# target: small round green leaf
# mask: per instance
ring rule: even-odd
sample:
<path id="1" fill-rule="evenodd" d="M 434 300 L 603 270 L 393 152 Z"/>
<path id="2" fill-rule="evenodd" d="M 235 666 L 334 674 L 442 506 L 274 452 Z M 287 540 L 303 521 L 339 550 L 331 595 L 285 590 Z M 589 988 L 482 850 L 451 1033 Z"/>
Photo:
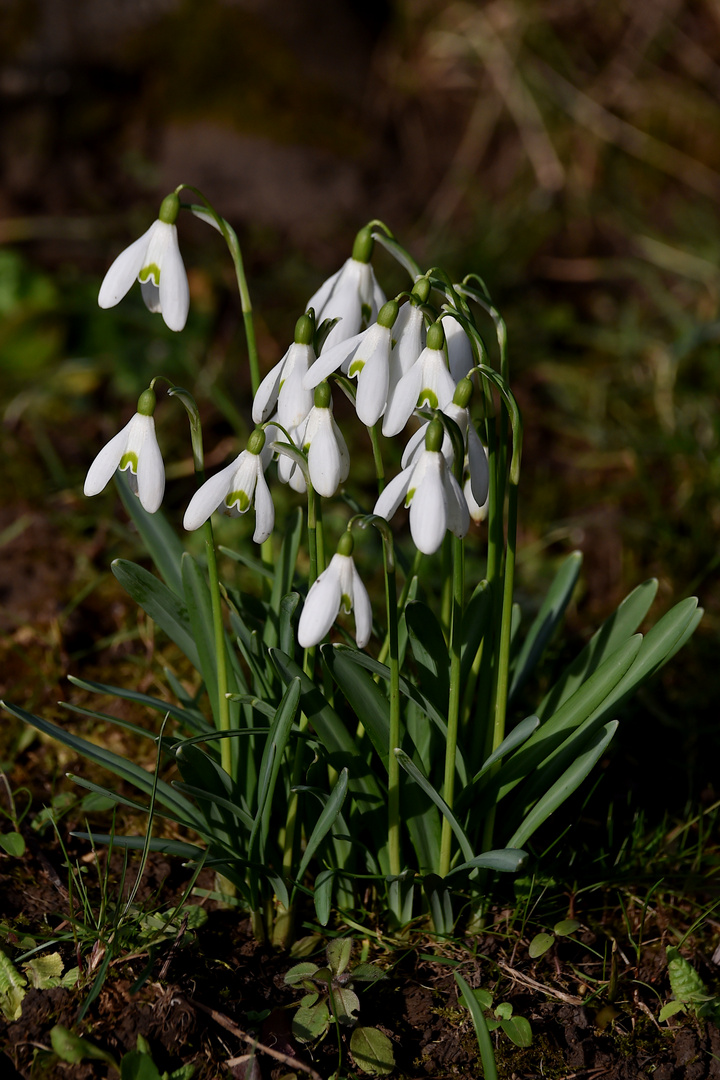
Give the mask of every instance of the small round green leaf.
<path id="1" fill-rule="evenodd" d="M 294 1036 L 298 1041 L 306 1043 L 315 1041 L 325 1034 L 329 1026 L 329 1016 L 326 1004 L 322 1001 L 308 1008 L 301 1006 L 296 1012 L 292 1022 L 292 1031 Z"/>
<path id="2" fill-rule="evenodd" d="M 0 847 L 9 855 L 15 857 L 21 857 L 25 851 L 25 842 L 21 834 L 17 832 L 12 832 L 4 834 L 0 834 Z"/>
<path id="3" fill-rule="evenodd" d="M 532 940 L 529 947 L 529 956 L 534 959 L 542 956 L 553 946 L 555 939 L 553 935 L 546 933 L 538 933 Z"/>
<path id="4" fill-rule="evenodd" d="M 559 936 L 569 936 L 576 932 L 580 927 L 580 921 L 573 919 L 567 919 L 559 922 L 553 927 L 554 933 Z"/>
<path id="5" fill-rule="evenodd" d="M 389 1038 L 377 1029 L 369 1027 L 357 1027 L 353 1033 L 350 1042 L 350 1050 L 355 1063 L 361 1071 L 376 1075 L 389 1075 L 394 1069 L 394 1058 L 393 1045 Z"/>
<path id="6" fill-rule="evenodd" d="M 509 1019 L 500 1020 L 500 1025 L 504 1031 L 515 1045 L 522 1048 L 529 1047 L 532 1041 L 532 1031 L 527 1018 L 516 1016 Z"/>

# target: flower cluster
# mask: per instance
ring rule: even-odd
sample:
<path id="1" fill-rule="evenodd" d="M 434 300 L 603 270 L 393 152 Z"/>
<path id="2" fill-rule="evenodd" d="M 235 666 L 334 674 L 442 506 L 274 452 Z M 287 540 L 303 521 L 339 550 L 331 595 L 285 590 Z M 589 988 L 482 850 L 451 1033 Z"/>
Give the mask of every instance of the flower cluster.
<path id="1" fill-rule="evenodd" d="M 410 533 L 418 551 L 430 555 L 438 550 L 448 530 L 460 538 L 485 515 L 488 490 L 488 458 L 469 413 L 476 350 L 463 326 L 466 314 L 455 307 L 456 294 L 444 292 L 439 310 L 429 304 L 437 282 L 419 274 L 409 291 L 387 301 L 370 264 L 375 240 L 371 227 L 358 232 L 351 257 L 309 300 L 287 352 L 260 382 L 251 407 L 255 429 L 242 453 L 198 489 L 184 514 L 185 529 L 196 530 L 217 510 L 234 516 L 255 508 L 254 542 L 263 544 L 274 528 L 274 507 L 264 472 L 275 455 L 279 479 L 300 493 L 311 489 L 326 499 L 335 495 L 350 473 L 348 446 L 334 417 L 330 379 L 341 382 L 363 424 L 389 438 L 401 434 L 415 414 L 422 422 L 405 446 L 401 472 L 381 491 L 372 513 L 390 520 L 403 503 L 409 510 Z M 161 313 L 171 329 L 182 330 L 188 314 L 188 283 L 177 242 L 178 195 L 173 193 L 163 201 L 158 220 L 113 262 L 100 288 L 99 303 L 103 308 L 117 304 L 138 277 L 147 307 Z M 131 480 L 144 508 L 152 513 L 161 505 L 165 474 L 154 430 L 155 393 L 150 389 L 141 396 L 137 413 L 97 456 L 88 473 L 84 492 L 95 495 L 117 470 L 130 470 Z M 312 585 L 299 626 L 301 644 L 312 644 L 324 637 L 342 605 L 355 609 L 358 645 L 370 635 L 369 601 L 352 562 L 352 542 L 349 532 L 329 565 Z"/>

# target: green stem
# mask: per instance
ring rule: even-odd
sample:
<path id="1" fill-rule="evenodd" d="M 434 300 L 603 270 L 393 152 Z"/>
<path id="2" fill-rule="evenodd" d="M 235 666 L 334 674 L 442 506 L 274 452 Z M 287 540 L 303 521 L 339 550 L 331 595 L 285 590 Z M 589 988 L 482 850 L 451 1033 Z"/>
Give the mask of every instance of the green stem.
<path id="1" fill-rule="evenodd" d="M 378 489 L 378 494 L 381 494 L 385 485 L 385 478 L 384 467 L 379 440 L 378 429 L 379 425 L 377 424 L 367 428 L 370 435 L 375 466 Z"/>
<path id="2" fill-rule="evenodd" d="M 315 491 L 311 484 L 308 481 L 307 486 L 308 518 L 307 524 L 308 532 L 308 543 L 310 567 L 308 582 L 308 589 L 312 587 L 318 575 L 317 519 L 317 499 Z"/>
<path id="3" fill-rule="evenodd" d="M 390 874 L 394 876 L 401 874 L 400 819 L 400 766 L 393 750 L 400 745 L 400 701 L 399 678 L 398 613 L 395 565 L 392 536 L 383 534 L 386 603 L 388 626 L 390 685 L 389 749 L 388 758 L 388 846 Z"/>
<path id="4" fill-rule="evenodd" d="M 450 645 L 450 683 L 443 792 L 443 799 L 451 810 L 453 806 L 459 717 L 461 693 L 460 666 L 461 658 L 461 633 L 464 593 L 464 548 L 462 539 L 453 535 L 452 540 L 453 562 L 453 598 Z M 452 836 L 452 831 L 449 820 L 444 817 L 442 825 L 439 875 L 444 878 L 450 870 Z"/>

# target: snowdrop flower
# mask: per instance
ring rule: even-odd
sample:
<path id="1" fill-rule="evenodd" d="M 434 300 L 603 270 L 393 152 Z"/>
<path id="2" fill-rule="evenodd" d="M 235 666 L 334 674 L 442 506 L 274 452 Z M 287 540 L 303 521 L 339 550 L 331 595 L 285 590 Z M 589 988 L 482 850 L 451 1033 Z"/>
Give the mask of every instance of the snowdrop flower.
<path id="1" fill-rule="evenodd" d="M 296 324 L 294 341 L 278 364 L 274 366 L 261 382 L 253 402 L 252 415 L 255 425 L 266 421 L 277 405 L 277 422 L 287 429 L 296 428 L 307 416 L 313 404 L 312 389 L 306 389 L 303 381 L 310 367 L 316 359 L 313 346 L 314 324 L 312 317 L 306 314 L 300 317 Z"/>
<path id="2" fill-rule="evenodd" d="M 469 374 L 475 363 L 473 352 L 469 337 L 458 320 L 452 314 L 446 314 L 441 319 L 445 334 L 450 372 L 456 383 Z"/>
<path id="3" fill-rule="evenodd" d="M 423 554 L 432 554 L 439 549 L 448 528 L 458 537 L 465 536 L 469 527 L 469 511 L 461 490 L 448 466 L 441 449 L 444 429 L 441 421 L 435 420 L 430 423 L 425 436 L 425 448 L 416 460 L 406 468 L 386 486 L 376 503 L 374 513 L 387 519 L 393 516 L 403 500 L 410 509 L 410 529 L 414 544 Z"/>
<path id="4" fill-rule="evenodd" d="M 179 197 L 173 193 L 164 199 L 157 219 L 143 235 L 120 254 L 107 271 L 99 292 L 98 303 L 101 308 L 112 308 L 125 296 L 136 279 L 140 280 L 143 299 L 150 311 L 161 313 L 169 329 L 180 331 L 185 326 L 189 305 L 189 286 L 177 239 L 176 221 L 180 206 Z"/>
<path id="5" fill-rule="evenodd" d="M 428 329 L 426 347 L 406 374 L 399 380 L 385 413 L 382 430 L 384 435 L 393 436 L 402 430 L 416 407 L 426 402 L 431 408 L 443 408 L 452 400 L 455 389 L 455 382 L 447 368 L 444 349 L 444 330 L 439 320 Z"/>
<path id="6" fill-rule="evenodd" d="M 489 487 L 489 472 L 487 452 L 470 417 L 468 408 L 473 388 L 470 378 L 464 377 L 457 385 L 452 402 L 441 411 L 456 423 L 463 438 L 465 450 L 465 467 L 470 474 L 464 489 L 471 517 L 476 521 L 483 520 L 477 515 L 486 503 Z M 421 426 L 410 439 L 402 456 L 401 464 L 404 469 L 417 459 L 422 452 L 428 423 Z M 450 469 L 454 461 L 454 448 L 449 434 L 445 430 L 441 450 Z"/>
<path id="7" fill-rule="evenodd" d="M 250 436 L 246 449 L 229 465 L 204 483 L 195 494 L 188 505 L 183 522 L 184 528 L 189 531 L 199 528 L 216 509 L 232 516 L 243 514 L 254 504 L 256 523 L 253 540 L 260 545 L 271 535 L 274 525 L 274 507 L 268 486 L 264 476 L 264 471 L 272 456 L 270 445 L 266 445 L 266 433 L 257 427 Z"/>
<path id="8" fill-rule="evenodd" d="M 121 471 L 130 470 L 129 480 L 144 509 L 150 513 L 155 513 L 161 504 L 164 492 L 165 476 L 163 463 L 156 436 L 153 416 L 156 400 L 155 392 L 149 387 L 139 398 L 137 412 L 128 423 L 98 454 L 91 465 L 84 484 L 84 495 L 89 496 L 101 493 L 117 469 Z"/>
<path id="9" fill-rule="evenodd" d="M 321 351 L 325 352 L 344 339 L 352 337 L 375 318 L 385 301 L 385 297 L 375 278 L 370 262 L 374 244 L 371 227 L 366 227 L 357 234 L 351 256 L 335 274 L 329 278 L 309 300 L 306 309 L 313 308 L 318 326 L 324 319 L 339 319 L 328 335 Z"/>
<path id="10" fill-rule="evenodd" d="M 306 419 L 292 434 L 296 443 L 307 455 L 307 466 L 311 484 L 316 492 L 324 497 L 332 497 L 349 474 L 350 458 L 346 443 L 332 413 L 331 389 L 327 383 L 322 383 L 315 390 L 315 403 Z M 305 484 L 301 469 L 296 465 L 291 469 L 282 461 L 283 453 L 282 446 L 275 446 L 282 457 L 278 466 L 278 477 L 299 492 L 305 491 Z"/>
<path id="11" fill-rule="evenodd" d="M 395 300 L 390 300 L 382 306 L 375 323 L 364 332 L 337 345 L 328 351 L 324 351 L 306 377 L 304 385 L 315 387 L 337 368 L 342 367 L 350 377 L 357 377 L 358 385 L 356 404 L 356 411 L 361 422 L 372 427 L 378 420 L 386 407 L 390 378 L 390 363 L 392 344 L 392 330 L 398 316 L 399 306 Z"/>
<path id="12" fill-rule="evenodd" d="M 327 634 L 338 615 L 341 605 L 347 614 L 353 609 L 355 617 L 355 637 L 358 648 L 364 648 L 370 638 L 372 623 L 372 611 L 368 593 L 359 576 L 352 557 L 353 543 L 351 532 L 346 532 L 341 538 L 336 552 L 326 570 L 320 574 L 308 593 L 299 621 L 297 639 L 302 648 L 308 648 L 319 643 Z"/>

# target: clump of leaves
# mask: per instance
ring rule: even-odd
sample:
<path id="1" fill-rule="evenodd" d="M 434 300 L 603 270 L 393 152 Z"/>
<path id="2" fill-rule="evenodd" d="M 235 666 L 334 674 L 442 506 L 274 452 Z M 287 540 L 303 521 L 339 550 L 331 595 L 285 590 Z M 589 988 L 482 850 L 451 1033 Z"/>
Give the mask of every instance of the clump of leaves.
<path id="1" fill-rule="evenodd" d="M 570 936 L 578 930 L 581 925 L 576 919 L 566 919 L 555 924 L 551 933 L 545 932 L 538 933 L 531 941 L 528 949 L 529 955 L 532 959 L 536 959 L 547 953 L 556 943 L 557 938 Z"/>
<path id="2" fill-rule="evenodd" d="M 482 988 L 472 989 L 468 987 L 469 991 L 484 1011 L 492 1015 L 485 1015 L 485 1023 L 489 1032 L 500 1028 L 511 1040 L 517 1046 L 523 1048 L 530 1046 L 532 1041 L 532 1030 L 529 1022 L 525 1017 L 514 1015 L 513 1005 L 509 1002 L 502 1002 L 493 1008 L 493 996 L 491 992 Z M 466 1007 L 471 1008 L 464 988 L 458 1002 Z"/>
<path id="3" fill-rule="evenodd" d="M 357 1067 L 365 1072 L 376 1075 L 388 1075 L 394 1069 L 394 1056 L 392 1042 L 377 1028 L 359 1026 L 360 1000 L 353 988 L 354 984 L 373 984 L 384 978 L 384 972 L 371 963 L 362 963 L 350 968 L 353 941 L 350 937 L 333 939 L 326 948 L 326 965 L 321 965 L 308 961 L 301 962 L 290 969 L 285 976 L 285 984 L 305 991 L 292 1022 L 292 1032 L 299 1042 L 316 1044 L 325 1037 L 331 1024 L 353 1030 L 350 1040 L 350 1052 Z"/>
<path id="4" fill-rule="evenodd" d="M 64 963 L 58 952 L 35 957 L 22 965 L 22 973 L 0 949 L 0 1011 L 7 1021 L 19 1020 L 22 1010 L 22 1002 L 29 986 L 39 989 L 47 989 L 58 986 L 71 987 L 78 981 L 79 970 L 76 966 L 63 974 Z"/>
<path id="5" fill-rule="evenodd" d="M 698 973 L 687 960 L 682 957 L 676 947 L 668 946 L 666 950 L 670 983 L 674 999 L 663 1005 L 658 1018 L 663 1021 L 680 1012 L 686 1012 L 691 1008 L 698 1019 L 708 1019 L 717 1024 L 720 1020 L 720 998 L 712 994 Z"/>
<path id="6" fill-rule="evenodd" d="M 137 1036 L 136 1049 L 124 1054 L 118 1064 L 112 1055 L 98 1047 L 87 1039 L 79 1036 L 62 1025 L 56 1025 L 50 1032 L 51 1042 L 54 1052 L 61 1060 L 70 1064 L 77 1064 L 84 1060 L 102 1060 L 118 1072 L 123 1080 L 190 1080 L 196 1070 L 192 1064 L 184 1065 L 170 1073 L 166 1071 L 161 1073 L 153 1061 L 149 1043 L 141 1035 Z"/>

